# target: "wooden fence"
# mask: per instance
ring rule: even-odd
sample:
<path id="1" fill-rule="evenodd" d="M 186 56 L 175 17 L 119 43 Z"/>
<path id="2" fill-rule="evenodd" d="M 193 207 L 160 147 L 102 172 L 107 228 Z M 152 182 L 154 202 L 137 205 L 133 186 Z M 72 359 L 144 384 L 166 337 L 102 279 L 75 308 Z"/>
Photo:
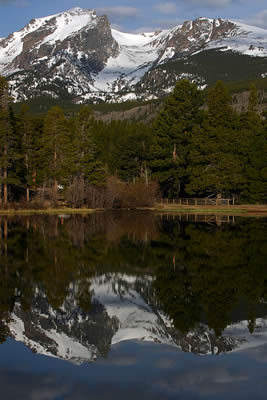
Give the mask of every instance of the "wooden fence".
<path id="1" fill-rule="evenodd" d="M 161 199 L 161 204 L 178 205 L 197 206 L 225 206 L 234 205 L 234 199 L 211 198 L 179 198 L 177 199 Z"/>
<path id="2" fill-rule="evenodd" d="M 161 220 L 170 220 L 184 222 L 191 222 L 206 223 L 210 224 L 215 223 L 218 225 L 225 224 L 234 224 L 235 222 L 236 217 L 232 215 L 228 215 L 208 214 L 210 215 L 204 214 L 196 214 L 198 213 L 190 214 L 176 214 L 178 213 L 172 214 L 167 214 L 165 213 L 160 215 Z"/>

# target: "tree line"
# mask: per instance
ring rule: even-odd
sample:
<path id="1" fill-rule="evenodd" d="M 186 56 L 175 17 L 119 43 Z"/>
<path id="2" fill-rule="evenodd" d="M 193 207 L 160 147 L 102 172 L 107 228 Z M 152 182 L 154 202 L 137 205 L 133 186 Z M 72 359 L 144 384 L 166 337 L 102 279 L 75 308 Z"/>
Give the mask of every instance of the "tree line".
<path id="1" fill-rule="evenodd" d="M 6 204 L 10 201 L 22 201 L 29 202 L 37 199 L 57 204 L 59 200 L 75 207 L 87 206 L 102 207 L 149 205 L 155 201 L 159 188 L 162 196 L 171 198 L 192 196 L 201 197 L 220 194 L 224 196 L 238 198 L 242 202 L 265 202 L 267 190 L 267 126 L 267 110 L 261 116 L 257 112 L 258 93 L 256 89 L 252 87 L 249 98 L 248 109 L 240 114 L 233 110 L 231 97 L 223 83 L 219 82 L 209 90 L 207 97 L 195 84 L 185 80 L 180 80 L 166 101 L 154 122 L 148 124 L 126 121 L 113 121 L 108 123 L 95 119 L 89 106 L 84 106 L 75 115 L 65 115 L 61 108 L 53 107 L 43 116 L 33 116 L 26 105 L 22 105 L 16 114 L 9 93 L 7 80 L 0 76 L 0 204 Z"/>

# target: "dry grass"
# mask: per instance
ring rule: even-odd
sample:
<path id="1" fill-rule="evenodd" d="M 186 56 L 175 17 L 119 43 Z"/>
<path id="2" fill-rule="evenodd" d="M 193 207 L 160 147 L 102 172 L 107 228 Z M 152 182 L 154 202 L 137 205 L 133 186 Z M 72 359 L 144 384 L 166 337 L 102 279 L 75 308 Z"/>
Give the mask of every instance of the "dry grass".
<path id="1" fill-rule="evenodd" d="M 267 217 L 267 205 L 259 205 L 217 206 L 191 206 L 167 205 L 157 204 L 153 207 L 137 207 L 136 210 L 149 211 L 164 213 L 168 213 L 207 214 L 241 215 L 252 216 L 263 216 Z M 61 207 L 63 208 L 32 209 L 0 209 L 0 216 L 11 215 L 26 215 L 44 214 L 48 215 L 67 214 L 88 214 L 93 213 L 99 211 L 108 211 L 105 209 L 76 208 Z"/>
<path id="2" fill-rule="evenodd" d="M 32 209 L 25 209 L 17 210 L 13 209 L 1 210 L 0 208 L 0 215 L 4 216 L 7 215 L 30 215 L 39 214 L 37 215 L 44 214 L 56 215 L 59 214 L 87 214 L 95 212 L 96 210 L 84 208 L 77 209 L 67 208 L 58 208 L 54 209 L 42 209 L 38 210 Z"/>
<path id="3" fill-rule="evenodd" d="M 234 215 L 259 216 L 263 216 L 267 217 L 267 205 L 242 205 L 232 206 L 234 205 L 226 206 L 187 206 L 173 205 L 167 204 L 169 205 L 155 204 L 155 211 L 159 212 L 185 213 L 210 214 L 210 213 L 215 214 Z"/>

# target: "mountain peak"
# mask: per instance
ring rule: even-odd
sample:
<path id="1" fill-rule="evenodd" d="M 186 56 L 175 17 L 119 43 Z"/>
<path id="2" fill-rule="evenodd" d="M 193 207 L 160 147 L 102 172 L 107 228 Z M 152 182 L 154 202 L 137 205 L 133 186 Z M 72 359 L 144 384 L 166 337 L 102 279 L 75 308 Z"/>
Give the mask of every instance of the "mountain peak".
<path id="1" fill-rule="evenodd" d="M 74 7 L 64 12 L 66 13 L 74 15 L 89 14 L 97 15 L 96 14 L 96 12 L 94 10 L 90 9 L 84 9 L 80 7 Z"/>
<path id="2" fill-rule="evenodd" d="M 182 77 L 193 79 L 203 87 L 208 84 L 209 77 L 207 72 L 200 70 L 197 63 L 190 64 L 192 57 L 205 51 L 213 51 L 215 63 L 219 53 L 224 51 L 226 55 L 233 53 L 246 56 L 267 58 L 267 31 L 225 19 L 200 17 L 167 30 L 135 34 L 122 32 L 112 29 L 106 16 L 98 16 L 94 10 L 75 7 L 64 12 L 42 18 L 32 20 L 28 25 L 4 39 L 0 39 L 0 73 L 9 79 L 12 94 L 16 101 L 23 101 L 33 97 L 48 95 L 56 98 L 63 93 L 74 101 L 124 101 L 129 99 L 144 98 L 149 99 L 154 96 L 156 87 L 158 97 L 170 92 L 178 79 Z M 162 65 L 177 62 L 184 65 L 176 71 L 172 68 L 168 75 Z M 254 78 L 260 77 L 267 72 L 262 65 Z M 192 76 L 192 69 L 196 70 Z"/>
<path id="3" fill-rule="evenodd" d="M 80 13 L 84 11 L 81 7 L 72 7 L 74 8 L 69 8 L 71 9 L 67 10 L 67 12 L 72 13 Z"/>

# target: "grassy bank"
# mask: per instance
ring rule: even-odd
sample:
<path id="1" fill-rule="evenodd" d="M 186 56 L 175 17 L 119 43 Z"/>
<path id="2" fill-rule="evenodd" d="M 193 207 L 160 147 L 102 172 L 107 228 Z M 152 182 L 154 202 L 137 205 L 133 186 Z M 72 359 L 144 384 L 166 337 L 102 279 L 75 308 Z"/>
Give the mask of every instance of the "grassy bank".
<path id="1" fill-rule="evenodd" d="M 267 216 L 267 205 L 242 205 L 232 206 L 234 205 L 226 206 L 198 206 L 174 205 L 166 204 L 168 205 L 157 204 L 155 207 L 155 211 L 160 212 L 167 213 L 171 212 L 172 213 L 188 213 L 207 214 L 242 215 Z"/>
<path id="2" fill-rule="evenodd" d="M 168 204 L 168 205 L 157 204 L 153 207 L 146 207 L 134 209 L 117 209 L 113 211 L 139 211 L 152 211 L 158 213 L 164 213 L 205 214 L 243 215 L 266 216 L 267 218 L 267 206 L 263 205 L 254 205 L 222 206 L 200 206 L 172 205 Z M 112 209 L 100 209 L 78 208 L 67 208 L 61 207 L 63 208 L 35 209 L 0 209 L 0 216 L 19 215 L 37 215 L 44 214 L 48 215 L 71 214 L 87 214 L 102 211 L 112 211 Z"/>
<path id="3" fill-rule="evenodd" d="M 25 216 L 30 215 L 36 215 L 45 214 L 49 215 L 70 214 L 88 214 L 94 212 L 98 210 L 83 208 L 78 209 L 66 208 L 57 208 L 53 209 L 24 209 L 20 209 L 16 210 L 14 209 L 0 210 L 0 216 L 25 215 Z"/>

